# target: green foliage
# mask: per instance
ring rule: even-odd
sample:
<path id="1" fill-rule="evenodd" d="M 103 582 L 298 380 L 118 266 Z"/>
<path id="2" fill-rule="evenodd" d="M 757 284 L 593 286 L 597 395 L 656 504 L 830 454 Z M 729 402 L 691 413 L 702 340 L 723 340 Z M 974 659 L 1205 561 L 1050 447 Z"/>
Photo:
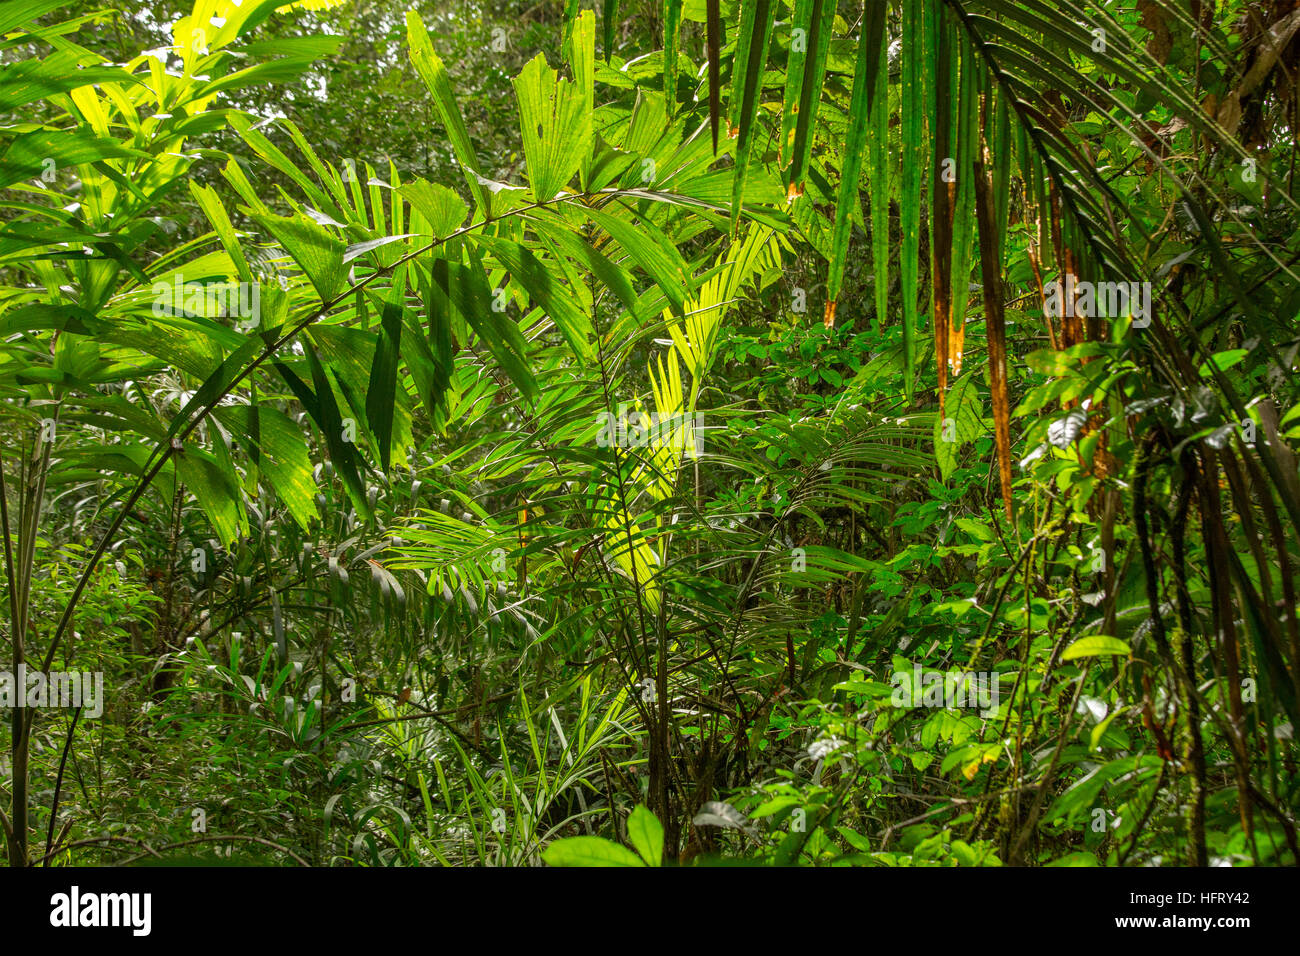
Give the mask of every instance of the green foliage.
<path id="1" fill-rule="evenodd" d="M 337 865 L 558 865 L 1066 866 L 1296 863 L 1297 600 L 1300 403 L 1292 373 L 1300 311 L 1292 56 L 1265 43 L 1259 12 L 1228 2 L 1195 24 L 1173 3 L 1146 4 L 1140 23 L 1102 3 L 775 2 L 604 4 L 599 17 L 576 4 L 477 8 L 202 0 L 149 18 L 25 0 L 0 12 L 5 62 L 0 68 L 0 487 L 6 665 L 104 671 L 115 693 L 102 717 L 11 712 L 3 825 L 11 865 L 134 862 L 138 841 L 224 861 Z"/>

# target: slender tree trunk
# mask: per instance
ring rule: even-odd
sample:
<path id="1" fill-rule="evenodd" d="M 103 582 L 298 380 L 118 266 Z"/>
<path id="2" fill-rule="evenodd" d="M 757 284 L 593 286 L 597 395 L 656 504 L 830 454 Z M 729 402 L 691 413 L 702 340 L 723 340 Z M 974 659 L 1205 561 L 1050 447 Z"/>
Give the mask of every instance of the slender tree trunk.
<path id="1" fill-rule="evenodd" d="M 36 536 L 40 520 L 46 479 L 57 419 L 51 419 L 39 425 L 35 438 L 31 458 L 22 483 L 17 562 L 15 566 L 10 540 L 7 501 L 4 506 L 5 555 L 11 599 L 12 671 L 16 694 L 21 695 L 11 715 L 12 791 L 9 850 L 10 866 L 21 867 L 28 866 L 29 783 L 29 741 L 34 716 L 25 706 L 26 687 L 21 675 L 26 663 L 25 644 Z M 0 498 L 4 497 L 5 489 L 0 483 Z"/>

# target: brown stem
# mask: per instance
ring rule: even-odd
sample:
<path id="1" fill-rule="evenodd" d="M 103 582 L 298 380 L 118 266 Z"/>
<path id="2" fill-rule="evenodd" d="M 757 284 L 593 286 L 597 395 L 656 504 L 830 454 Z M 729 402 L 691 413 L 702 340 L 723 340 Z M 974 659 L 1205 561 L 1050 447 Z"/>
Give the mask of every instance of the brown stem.
<path id="1" fill-rule="evenodd" d="M 1182 457 L 1184 476 L 1170 533 L 1181 636 L 1180 650 L 1182 669 L 1180 680 L 1182 706 L 1186 719 L 1186 734 L 1184 758 L 1191 769 L 1191 799 L 1186 810 L 1189 865 L 1207 866 L 1208 859 L 1205 837 L 1206 767 L 1198 701 L 1195 695 L 1196 672 L 1192 633 L 1194 625 L 1186 579 L 1186 526 L 1196 471 L 1194 459 L 1190 451 L 1185 451 Z"/>

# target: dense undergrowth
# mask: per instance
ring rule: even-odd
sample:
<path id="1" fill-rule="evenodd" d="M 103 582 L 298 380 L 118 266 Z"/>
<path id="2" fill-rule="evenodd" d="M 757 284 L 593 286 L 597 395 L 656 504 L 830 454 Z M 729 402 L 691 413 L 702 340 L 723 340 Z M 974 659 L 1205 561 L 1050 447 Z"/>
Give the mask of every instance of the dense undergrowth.
<path id="1" fill-rule="evenodd" d="M 15 0 L 0 11 L 0 408 L 6 670 L 102 675 L 101 699 L 10 707 L 0 789 L 11 865 L 215 861 L 336 866 L 761 863 L 783 865 L 1295 865 L 1300 644 L 1295 575 L 1300 515 L 1296 157 L 1300 12 L 1292 2 L 786 2 L 603 4 L 230 3 L 92 5 Z"/>

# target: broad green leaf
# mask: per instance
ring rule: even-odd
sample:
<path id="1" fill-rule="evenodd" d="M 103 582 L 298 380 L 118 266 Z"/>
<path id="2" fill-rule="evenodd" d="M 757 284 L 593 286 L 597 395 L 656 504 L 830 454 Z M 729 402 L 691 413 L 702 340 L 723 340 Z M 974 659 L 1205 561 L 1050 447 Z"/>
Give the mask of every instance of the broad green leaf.
<path id="1" fill-rule="evenodd" d="M 1066 661 L 1099 656 L 1128 656 L 1132 653 L 1130 646 L 1125 642 L 1113 637 L 1100 635 L 1090 635 L 1074 641 L 1062 654 L 1062 660 Z"/>
<path id="2" fill-rule="evenodd" d="M 592 336 L 593 331 L 590 319 L 582 310 L 574 305 L 574 296 L 553 274 L 553 269 L 544 264 L 531 250 L 519 244 L 501 239 L 483 239 L 481 244 L 510 274 L 555 323 L 572 349 L 582 362 L 588 362 L 593 356 Z"/>
<path id="3" fill-rule="evenodd" d="M 403 322 L 405 329 L 402 350 L 402 358 L 410 374 L 417 394 L 430 416 L 436 420 L 444 403 L 444 395 L 449 379 L 449 369 L 434 356 L 429 340 L 419 322 L 419 313 L 412 309 L 403 309 Z M 426 291 L 423 278 L 421 292 L 423 296 Z"/>
<path id="4" fill-rule="evenodd" d="M 189 184 L 190 192 L 203 211 L 223 247 L 230 256 L 236 267 L 240 280 L 244 282 L 254 282 L 251 270 L 240 245 L 232 223 L 214 188 L 210 186 L 203 186 L 191 180 Z"/>
<path id="5" fill-rule="evenodd" d="M 236 113 L 231 119 L 231 125 L 260 158 L 281 172 L 303 191 L 309 202 L 322 210 L 332 212 L 337 216 L 346 218 L 345 207 L 341 191 L 329 177 L 325 179 L 329 194 L 317 186 L 307 173 L 303 170 L 263 133 L 252 126 L 250 117 Z M 225 169 L 226 178 L 232 182 L 250 207 L 261 212 L 266 213 L 263 203 L 257 198 L 242 171 L 232 159 Z M 284 126 L 293 137 L 293 125 L 286 122 Z M 305 139 L 297 139 L 298 146 L 306 145 Z M 308 160 L 311 165 L 311 155 L 308 151 Z"/>
<path id="6" fill-rule="evenodd" d="M 377 443 L 381 464 L 385 472 L 389 471 L 393 434 L 393 423 L 396 406 L 397 378 L 403 322 L 403 308 L 401 297 L 404 281 L 397 281 L 391 299 L 383 304 L 379 338 L 372 362 L 365 404 L 368 426 Z"/>
<path id="7" fill-rule="evenodd" d="M 638 804 L 630 814 L 627 821 L 628 840 L 647 865 L 653 867 L 662 866 L 664 833 L 662 825 L 654 814 L 645 807 Z"/>
<path id="8" fill-rule="evenodd" d="M 597 141 L 594 123 L 595 99 L 595 30 L 594 13 L 588 9 L 575 17 L 576 21 L 566 52 L 572 75 L 573 86 L 581 100 L 582 114 L 588 118 L 586 122 L 587 134 L 579 145 L 579 154 L 582 190 L 593 191 L 590 183 L 596 156 L 595 146 Z"/>
<path id="9" fill-rule="evenodd" d="M 591 114 L 587 107 L 586 91 L 578 89 L 574 82 L 558 79 L 558 73 L 547 65 L 544 55 L 540 54 L 527 64 L 514 83 L 520 114 L 520 126 L 530 185 L 536 202 L 550 202 L 568 185 L 591 149 Z M 583 39 L 583 33 L 574 36 L 575 44 Z"/>
<path id="10" fill-rule="evenodd" d="M 481 263 L 463 264 L 438 259 L 433 270 L 434 286 L 442 293 L 438 303 L 444 302 L 454 310 L 462 322 L 472 328 L 526 398 L 531 399 L 538 387 L 527 360 L 527 347 L 516 323 L 506 313 L 493 310 L 493 296 Z"/>
<path id="11" fill-rule="evenodd" d="M 751 818 L 759 819 L 777 814 L 784 810 L 794 808 L 802 805 L 803 801 L 801 797 L 793 795 L 785 795 L 775 797 L 766 801 L 750 813 Z"/>
<path id="12" fill-rule="evenodd" d="M 268 479 L 297 524 L 306 531 L 318 516 L 315 497 L 317 491 L 306 441 L 301 429 L 281 411 L 265 403 L 254 405 L 236 404 L 221 406 L 216 411 L 216 416 L 235 436 L 250 443 L 249 457 Z"/>
<path id="13" fill-rule="evenodd" d="M 542 853 L 544 861 L 551 866 L 564 867 L 640 867 L 646 865 L 636 854 L 621 845 L 597 836 L 577 836 L 558 840 L 550 844 Z"/>
<path id="14" fill-rule="evenodd" d="M 340 324 L 315 323 L 310 330 L 310 337 L 317 347 L 317 355 L 329 371 L 348 407 L 372 439 L 372 444 L 378 453 L 378 439 L 366 415 L 367 398 L 372 389 L 373 364 L 379 338 L 378 333 Z M 404 391 L 398 389 L 393 407 L 392 447 L 400 453 L 411 444 L 411 418 Z M 367 302 L 371 301 L 382 311 L 384 300 L 373 295 L 362 301 L 361 310 L 365 311 Z"/>
<path id="15" fill-rule="evenodd" d="M 1212 362 L 1215 369 L 1222 372 L 1241 362 L 1249 353 L 1249 349 L 1231 349 L 1216 353 L 1199 366 L 1198 373 L 1203 378 L 1210 378 L 1213 374 L 1210 367 Z"/>
<path id="16" fill-rule="evenodd" d="M 171 422 L 167 436 L 169 440 L 190 424 L 201 410 L 218 402 L 221 396 L 227 392 L 244 372 L 250 362 L 263 348 L 263 343 L 258 338 L 248 338 L 236 349 L 223 359 L 217 367 L 205 373 L 203 382 Z"/>
<path id="17" fill-rule="evenodd" d="M 615 216 L 598 209 L 590 208 L 587 213 L 594 223 L 606 232 L 656 283 L 669 301 L 674 313 L 680 317 L 683 313 L 685 297 L 691 293 L 694 284 L 689 268 L 679 252 L 666 241 L 656 241 L 656 230 L 644 220 L 639 228 Z"/>
<path id="18" fill-rule="evenodd" d="M 540 218 L 537 223 L 538 228 L 559 251 L 585 266 L 613 292 L 627 310 L 642 319 L 638 298 L 627 273 L 594 248 L 590 243 L 573 232 L 567 225 L 555 220 Z"/>
<path id="19" fill-rule="evenodd" d="M 446 67 L 433 49 L 426 30 L 418 12 L 413 9 L 406 12 L 406 22 L 411 61 L 431 94 L 459 162 L 464 170 L 466 181 L 478 207 L 489 217 L 492 212 L 491 196 L 482 184 L 481 169 L 463 118 L 455 99 Z"/>
<path id="20" fill-rule="evenodd" d="M 1097 867 L 1102 865 L 1093 853 L 1085 851 L 1074 851 L 1045 864 L 1048 867 Z"/>
<path id="21" fill-rule="evenodd" d="M 92 54 L 61 49 L 42 59 L 23 60 L 0 67 L 0 112 L 9 112 L 33 102 L 88 85 L 110 83 L 133 84 L 139 82 L 134 76 L 119 67 L 96 64 L 97 57 Z"/>
<path id="22" fill-rule="evenodd" d="M 276 362 L 275 366 L 291 390 L 320 430 L 336 472 L 341 478 L 356 512 L 368 521 L 370 517 L 370 510 L 362 480 L 358 471 L 358 457 L 355 443 L 349 440 L 329 376 L 312 348 L 307 348 L 304 353 L 313 378 L 314 390 L 308 387 L 286 363 Z"/>
<path id="23" fill-rule="evenodd" d="M 463 225 L 468 208 L 463 199 L 450 189 L 444 186 L 418 179 L 399 187 L 397 191 L 423 218 L 436 238 L 444 239 Z"/>
<path id="24" fill-rule="evenodd" d="M 114 158 L 145 158 L 147 154 L 124 145 L 111 138 L 99 136 L 86 127 L 67 130 L 51 130 L 39 129 L 16 136 L 0 156 L 0 188 L 29 179 L 36 179 L 46 172 Z"/>
<path id="25" fill-rule="evenodd" d="M 275 238 L 311 282 L 322 302 L 328 302 L 343 288 L 347 274 L 343 260 L 345 244 L 307 216 L 284 217 L 249 210 L 249 216 Z"/>
<path id="26" fill-rule="evenodd" d="M 0 9 L 0 36 L 18 27 L 31 27 L 35 20 L 66 5 L 62 0 L 8 0 Z"/>
<path id="27" fill-rule="evenodd" d="M 935 455 L 943 480 L 948 480 L 957 466 L 961 448 L 983 433 L 982 400 L 974 372 L 969 372 L 956 379 L 947 393 L 945 406 L 946 418 L 936 417 L 934 429 Z"/>
<path id="28" fill-rule="evenodd" d="M 196 99 L 259 85 L 292 83 L 313 66 L 317 59 L 315 55 L 296 55 L 281 57 L 236 71 L 202 85 L 193 93 Z"/>
<path id="29" fill-rule="evenodd" d="M 663 46 L 664 64 L 662 76 L 664 97 L 670 114 L 675 113 L 676 107 L 679 42 L 683 0 L 663 0 Z"/>
<path id="30" fill-rule="evenodd" d="M 240 531 L 239 503 L 241 498 L 238 480 L 232 469 L 223 467 L 214 455 L 192 443 L 173 456 L 181 480 L 193 495 L 212 525 L 217 537 L 223 546 L 228 546 L 238 538 Z M 217 439 L 223 448 L 224 443 Z"/>
<path id="31" fill-rule="evenodd" d="M 96 319 L 93 313 L 74 305 L 56 305 L 45 303 L 35 303 L 14 309 L 0 318 L 0 339 L 6 339 L 16 333 L 49 330 L 58 330 L 80 335 L 96 334 L 108 330 L 108 324 Z"/>

